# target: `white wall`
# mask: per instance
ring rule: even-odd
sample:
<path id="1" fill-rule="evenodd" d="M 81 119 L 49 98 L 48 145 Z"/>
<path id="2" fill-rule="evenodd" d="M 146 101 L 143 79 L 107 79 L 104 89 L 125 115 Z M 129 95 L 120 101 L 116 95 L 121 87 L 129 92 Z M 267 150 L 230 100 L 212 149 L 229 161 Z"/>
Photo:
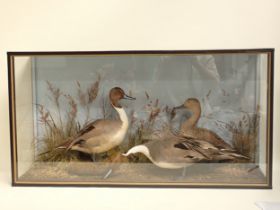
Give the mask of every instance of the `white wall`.
<path id="1" fill-rule="evenodd" d="M 273 190 L 235 190 L 203 189 L 173 189 L 101 188 L 19 188 L 11 187 L 9 134 L 8 117 L 7 72 L 6 51 L 53 51 L 64 50 L 68 51 L 83 50 L 125 50 L 196 49 L 216 49 L 272 47 L 276 48 L 275 71 L 275 82 L 280 79 L 278 69 L 280 65 L 280 59 L 278 55 L 280 48 L 280 0 L 213 0 L 209 1 L 201 0 L 171 0 L 143 0 L 139 1 L 125 0 L 78 0 L 47 0 L 0 0 L 0 84 L 1 88 L 0 117 L 0 209 L 38 209 L 45 210 L 66 209 L 70 210 L 77 209 L 160 209 L 223 210 L 257 210 L 253 202 L 262 200 L 273 201 L 280 201 L 280 135 L 278 127 L 280 122 L 279 113 L 280 98 L 275 97 L 274 121 L 275 125 L 274 133 L 273 184 Z M 279 84 L 275 83 L 275 95 L 279 96 Z"/>

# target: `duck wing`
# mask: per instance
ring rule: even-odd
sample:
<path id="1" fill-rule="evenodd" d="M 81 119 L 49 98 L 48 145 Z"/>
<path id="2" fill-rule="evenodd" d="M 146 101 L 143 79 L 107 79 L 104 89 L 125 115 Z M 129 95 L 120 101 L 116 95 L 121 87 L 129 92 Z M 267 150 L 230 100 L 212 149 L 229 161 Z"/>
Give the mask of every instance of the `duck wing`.
<path id="1" fill-rule="evenodd" d="M 199 153 L 201 155 L 205 158 L 204 159 L 210 160 L 211 158 L 206 150 L 210 148 L 202 146 L 201 142 L 190 140 L 183 140 L 185 141 L 181 141 L 173 145 L 175 146 L 173 147 L 184 150 L 188 150 Z"/>
<path id="2" fill-rule="evenodd" d="M 216 147 L 220 149 L 222 149 L 234 151 L 235 150 L 218 135 L 212 131 L 204 128 L 198 128 L 196 127 L 182 132 L 182 135 L 187 138 L 194 139 L 200 139 L 206 141 L 210 143 Z"/>
<path id="3" fill-rule="evenodd" d="M 69 150 L 73 145 L 78 144 L 82 142 L 86 142 L 92 137 L 96 137 L 94 142 L 91 139 L 90 145 L 92 146 L 96 146 L 100 145 L 102 140 L 104 141 L 104 137 L 103 139 L 102 136 L 108 136 L 112 133 L 113 134 L 117 132 L 120 128 L 121 127 L 121 123 L 119 121 L 115 120 L 111 120 L 99 119 L 84 126 L 77 134 L 73 140 L 66 142 L 67 145 L 63 145 L 66 150 Z"/>
<path id="4" fill-rule="evenodd" d="M 92 130 L 96 128 L 95 125 L 96 124 L 97 124 L 99 123 L 97 122 L 101 120 L 97 120 L 96 121 L 86 124 L 77 134 L 77 136 L 80 136 L 91 131 Z"/>
<path id="5" fill-rule="evenodd" d="M 244 159 L 248 160 L 249 158 L 241 154 L 239 154 L 235 152 L 227 150 L 223 150 L 204 140 L 193 139 L 191 140 L 185 140 L 178 143 L 174 145 L 175 147 L 183 149 L 192 149 L 198 152 L 209 160 L 214 161 L 218 161 L 240 159 Z"/>
<path id="6" fill-rule="evenodd" d="M 193 149 L 193 145 L 189 145 L 187 141 L 185 145 L 181 145 L 181 142 L 173 139 L 166 139 L 164 140 L 153 140 L 145 145 L 149 147 L 151 157 L 157 162 L 162 162 L 174 164 L 182 164 L 198 162 L 204 161 L 208 159 L 207 157 L 196 150 Z"/>

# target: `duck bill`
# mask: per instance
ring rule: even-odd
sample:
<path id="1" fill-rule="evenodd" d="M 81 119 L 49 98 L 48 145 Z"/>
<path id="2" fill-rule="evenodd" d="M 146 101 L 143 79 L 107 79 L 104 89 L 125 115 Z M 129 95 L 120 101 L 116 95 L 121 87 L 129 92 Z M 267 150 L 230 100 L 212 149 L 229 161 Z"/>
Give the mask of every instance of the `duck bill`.
<path id="1" fill-rule="evenodd" d="M 173 119 L 174 118 L 176 114 L 176 110 L 181 109 L 185 108 L 184 107 L 184 105 L 179 106 L 175 107 L 174 107 L 171 112 L 171 119 Z"/>
<path id="2" fill-rule="evenodd" d="M 181 109 L 185 108 L 184 105 L 179 105 L 181 106 L 174 107 L 173 110 Z"/>
<path id="3" fill-rule="evenodd" d="M 136 100 L 136 98 L 129 96 L 125 94 L 124 95 L 123 99 L 132 100 Z"/>

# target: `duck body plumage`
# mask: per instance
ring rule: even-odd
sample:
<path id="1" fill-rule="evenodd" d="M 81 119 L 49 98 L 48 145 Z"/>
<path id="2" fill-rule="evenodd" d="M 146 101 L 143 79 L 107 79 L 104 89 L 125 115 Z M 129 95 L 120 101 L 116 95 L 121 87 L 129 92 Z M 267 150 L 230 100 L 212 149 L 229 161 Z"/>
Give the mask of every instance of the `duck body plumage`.
<path id="1" fill-rule="evenodd" d="M 204 140 L 212 144 L 217 147 L 222 149 L 233 150 L 233 148 L 219 136 L 219 135 L 208 129 L 204 128 L 197 127 L 197 124 L 200 118 L 201 114 L 201 108 L 199 100 L 195 98 L 190 98 L 185 101 L 183 105 L 178 108 L 184 108 L 188 109 L 192 113 L 191 117 L 181 124 L 180 129 L 180 134 L 187 138 Z"/>
<path id="2" fill-rule="evenodd" d="M 136 99 L 129 96 L 127 96 L 121 88 L 116 87 L 111 90 L 109 95 L 112 107 L 118 112 L 119 119 L 99 119 L 93 122 L 88 124 L 81 129 L 73 139 L 68 141 L 64 144 L 58 148 L 63 148 L 67 150 L 74 150 L 90 154 L 96 154 L 105 152 L 121 144 L 124 139 L 127 132 L 129 126 L 129 122 L 125 111 L 118 102 L 121 99 Z"/>
<path id="3" fill-rule="evenodd" d="M 152 163 L 161 168 L 171 169 L 175 169 L 187 167 L 188 165 L 192 165 L 193 163 L 208 159 L 204 155 L 192 149 L 181 148 L 174 146 L 181 142 L 173 139 L 166 139 L 164 140 L 153 140 L 147 143 L 142 145 L 138 145 L 133 147 L 124 155 L 127 156 L 131 154 L 140 153 L 144 154 Z"/>
<path id="4" fill-rule="evenodd" d="M 135 146 L 132 148 L 124 155 L 127 156 L 131 154 L 140 153 L 144 154 L 150 161 L 159 167 L 169 169 L 184 168 L 191 165 L 195 163 L 208 162 L 216 162 L 233 160 L 238 159 L 247 159 L 247 157 L 231 151 L 222 150 L 216 147 L 212 144 L 204 140 L 196 139 L 190 139 L 176 135 L 170 134 L 165 138 L 158 139 L 156 140 L 152 140 L 145 144 Z"/>
<path id="5" fill-rule="evenodd" d="M 187 138 L 194 139 L 200 139 L 208 142 L 214 145 L 219 148 L 224 149 L 232 150 L 232 147 L 227 143 L 219 136 L 215 133 L 207 129 L 203 128 L 191 127 L 193 128 L 185 129 L 181 129 L 181 135 L 182 135 Z"/>
<path id="6" fill-rule="evenodd" d="M 72 150 L 76 150 L 90 154 L 106 152 L 107 151 L 122 143 L 128 128 L 128 123 L 127 125 L 117 120 L 98 120 L 88 125 L 82 130 L 79 132 L 79 136 L 74 140 L 71 143 L 68 147 Z"/>

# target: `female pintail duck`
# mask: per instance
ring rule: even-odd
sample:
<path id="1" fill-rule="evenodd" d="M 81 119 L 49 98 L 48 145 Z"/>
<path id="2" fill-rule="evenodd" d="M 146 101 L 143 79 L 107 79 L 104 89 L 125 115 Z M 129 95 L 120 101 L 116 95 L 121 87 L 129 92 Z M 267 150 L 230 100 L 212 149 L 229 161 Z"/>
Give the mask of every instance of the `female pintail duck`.
<path id="1" fill-rule="evenodd" d="M 93 155 L 96 154 L 105 152 L 121 144 L 127 132 L 129 125 L 128 119 L 125 111 L 119 103 L 120 100 L 123 99 L 136 100 L 133 97 L 126 95 L 122 89 L 118 87 L 115 87 L 110 90 L 109 97 L 112 106 L 117 112 L 119 116 L 119 119 L 99 119 L 89 124 L 82 129 L 73 140 L 69 141 L 65 144 L 58 148 L 63 148 L 67 150 L 74 150 Z"/>
<path id="2" fill-rule="evenodd" d="M 161 168 L 172 169 L 186 168 L 194 163 L 205 162 L 216 162 L 229 160 L 242 159 L 249 159 L 242 155 L 229 151 L 222 151 L 207 141 L 195 139 L 188 139 L 177 136 L 173 136 L 172 138 L 163 139 L 159 140 L 152 140 L 145 144 L 135 146 L 122 155 L 127 156 L 132 154 L 141 153 L 145 155 L 152 163 Z M 184 169 L 183 174 L 184 176 L 185 171 Z"/>
<path id="3" fill-rule="evenodd" d="M 227 143 L 220 137 L 217 134 L 210 130 L 203 128 L 201 128 L 197 127 L 197 123 L 200 118 L 201 114 L 201 108 L 199 100 L 195 98 L 190 98 L 185 101 L 183 105 L 174 108 L 173 111 L 174 113 L 176 109 L 186 108 L 192 112 L 192 116 L 185 121 L 185 122 L 181 124 L 180 130 L 180 134 L 188 138 L 192 138 L 199 139 L 206 141 L 212 144 L 216 147 L 222 149 L 232 150 L 232 147 Z"/>

